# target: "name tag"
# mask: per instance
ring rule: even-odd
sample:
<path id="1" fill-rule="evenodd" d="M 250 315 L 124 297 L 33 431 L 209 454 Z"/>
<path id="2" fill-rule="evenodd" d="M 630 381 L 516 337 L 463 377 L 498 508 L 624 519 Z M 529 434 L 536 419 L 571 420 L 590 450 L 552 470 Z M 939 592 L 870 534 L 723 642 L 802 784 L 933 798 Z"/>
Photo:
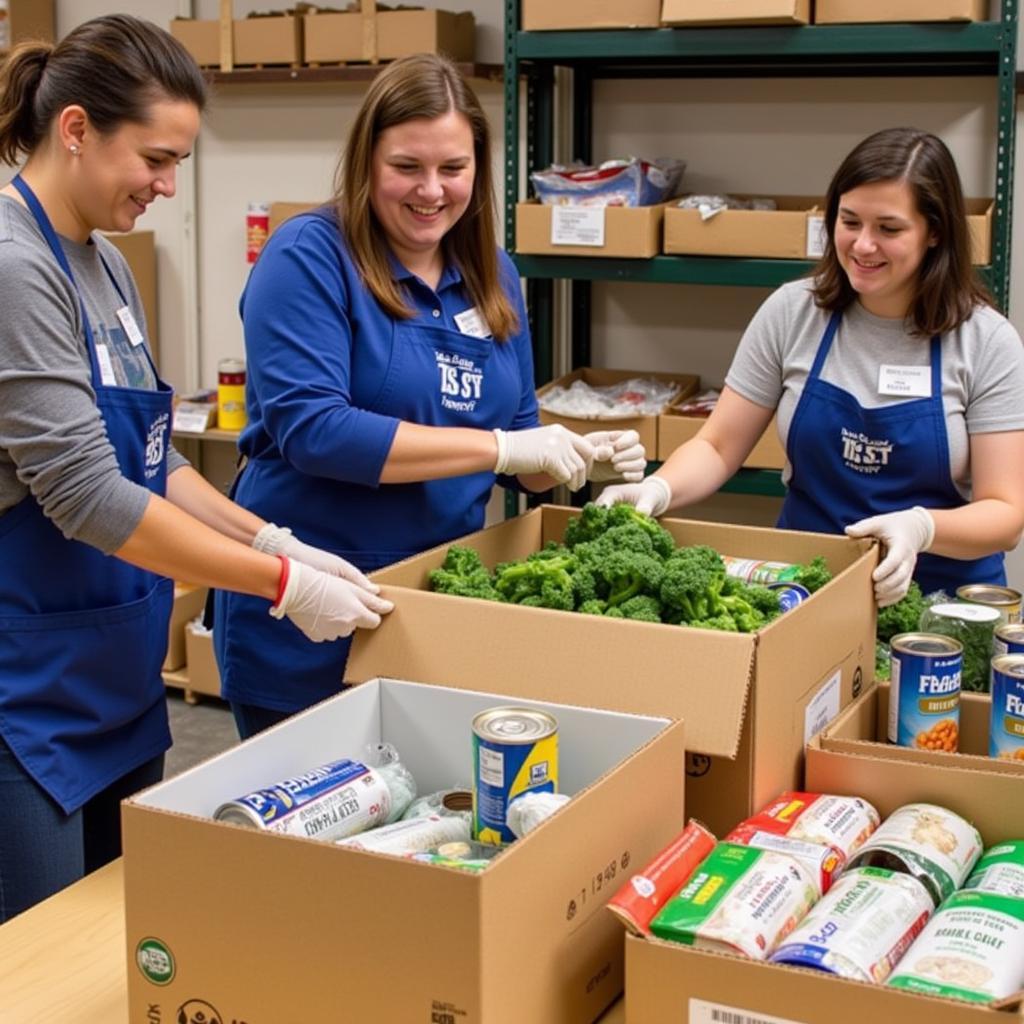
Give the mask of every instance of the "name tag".
<path id="1" fill-rule="evenodd" d="M 879 372 L 878 394 L 883 395 L 905 397 L 931 397 L 931 366 L 900 366 L 888 364 L 881 364 Z"/>
<path id="2" fill-rule="evenodd" d="M 108 348 L 105 344 L 95 343 L 95 349 L 100 371 L 101 382 L 105 386 L 117 386 L 117 379 Z"/>
<path id="3" fill-rule="evenodd" d="M 492 336 L 488 326 L 475 306 L 453 316 L 459 331 L 465 335 L 480 338 L 488 338 Z"/>
<path id="4" fill-rule="evenodd" d="M 136 347 L 144 341 L 144 337 L 129 307 L 123 306 L 117 310 L 116 314 L 132 346 Z"/>

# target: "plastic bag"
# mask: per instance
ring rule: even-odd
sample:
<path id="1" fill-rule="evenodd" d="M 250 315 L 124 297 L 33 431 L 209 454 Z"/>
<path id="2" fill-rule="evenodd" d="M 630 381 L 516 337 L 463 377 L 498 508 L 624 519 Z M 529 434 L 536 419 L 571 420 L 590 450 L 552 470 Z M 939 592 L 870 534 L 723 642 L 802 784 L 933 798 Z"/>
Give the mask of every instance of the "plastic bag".
<path id="1" fill-rule="evenodd" d="M 531 173 L 530 178 L 540 203 L 547 205 L 613 206 L 632 207 L 653 205 L 669 199 L 677 192 L 686 166 L 684 160 L 660 159 L 651 162 L 630 158 L 626 160 L 609 160 L 596 167 L 579 163 L 570 166 L 554 165 L 544 170 Z"/>
<path id="2" fill-rule="evenodd" d="M 555 386 L 538 397 L 538 403 L 544 410 L 554 414 L 576 418 L 609 420 L 661 414 L 679 393 L 680 387 L 677 383 L 637 377 L 606 386 L 593 386 L 581 380 L 573 381 L 569 387 Z"/>

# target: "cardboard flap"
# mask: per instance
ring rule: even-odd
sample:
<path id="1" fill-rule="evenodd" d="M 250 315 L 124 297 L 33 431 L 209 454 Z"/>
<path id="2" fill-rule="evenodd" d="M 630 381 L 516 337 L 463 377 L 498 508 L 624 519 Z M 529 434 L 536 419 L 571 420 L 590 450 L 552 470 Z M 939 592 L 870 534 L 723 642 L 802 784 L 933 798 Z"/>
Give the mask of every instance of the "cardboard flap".
<path id="1" fill-rule="evenodd" d="M 383 594 L 395 601 L 395 609 L 375 631 L 358 631 L 347 663 L 346 682 L 355 683 L 382 676 L 462 689 L 484 690 L 532 700 L 545 700 L 657 717 L 668 715 L 687 720 L 687 746 L 705 754 L 736 757 L 753 668 L 755 639 L 705 630 L 692 630 L 700 639 L 684 661 L 679 660 L 679 630 L 647 623 L 616 622 L 614 630 L 600 617 L 525 608 L 385 586 Z M 601 666 L 600 673 L 580 674 L 581 653 L 585 652 L 588 664 Z"/>

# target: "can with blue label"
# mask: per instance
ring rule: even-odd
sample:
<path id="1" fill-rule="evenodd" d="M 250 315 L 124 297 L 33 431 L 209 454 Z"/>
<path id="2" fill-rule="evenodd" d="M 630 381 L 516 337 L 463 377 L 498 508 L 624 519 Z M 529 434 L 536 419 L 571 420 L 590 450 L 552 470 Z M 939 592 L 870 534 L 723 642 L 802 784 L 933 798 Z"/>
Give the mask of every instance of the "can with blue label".
<path id="1" fill-rule="evenodd" d="M 474 755 L 473 811 L 473 838 L 483 843 L 500 845 L 514 841 L 516 836 L 508 827 L 506 819 L 508 806 L 516 798 L 530 792 L 558 792 L 558 727 L 554 716 L 538 709 L 523 707 L 496 707 L 476 715 L 472 722 Z"/>
<path id="2" fill-rule="evenodd" d="M 1004 623 L 996 628 L 993 639 L 993 657 L 1008 654 L 1024 654 L 1024 624 L 1019 623 Z"/>
<path id="3" fill-rule="evenodd" d="M 890 687 L 888 718 L 888 742 L 919 749 L 953 752 L 957 750 L 959 726 L 959 705 L 962 675 L 963 649 L 960 642 L 944 635 L 923 633 L 904 633 L 891 638 Z"/>
<path id="4" fill-rule="evenodd" d="M 989 753 L 991 757 L 1009 760 L 1024 761 L 1024 654 L 1007 654 L 992 658 L 991 716 Z"/>
<path id="5" fill-rule="evenodd" d="M 775 593 L 778 599 L 781 612 L 788 612 L 810 597 L 810 591 L 802 585 L 794 582 L 781 582 L 765 583 L 766 588 Z"/>

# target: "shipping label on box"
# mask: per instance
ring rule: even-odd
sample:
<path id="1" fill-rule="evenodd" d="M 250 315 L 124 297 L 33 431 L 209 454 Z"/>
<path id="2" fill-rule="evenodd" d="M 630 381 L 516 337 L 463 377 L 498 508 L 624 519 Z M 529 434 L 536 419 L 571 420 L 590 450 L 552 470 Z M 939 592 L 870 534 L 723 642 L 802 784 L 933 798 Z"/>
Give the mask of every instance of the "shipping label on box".
<path id="1" fill-rule="evenodd" d="M 533 200 L 516 205 L 516 251 L 520 253 L 621 258 L 648 258 L 657 254 L 661 246 L 661 225 L 667 204 L 638 207 L 614 207 L 550 206 Z"/>
<path id="2" fill-rule="evenodd" d="M 392 743 L 425 795 L 473 776 L 472 719 L 480 711 L 520 699 L 511 694 L 461 690 L 377 678 L 353 688 L 176 777 L 131 798 L 124 807 L 125 895 L 130 1019 L 142 1020 L 155 1002 L 177 1007 L 200 998 L 225 1020 L 269 1022 L 354 1020 L 421 1021 L 452 1019 L 462 1024 L 583 1024 L 597 1018 L 622 988 L 622 928 L 602 907 L 632 866 L 645 863 L 682 828 L 684 820 L 682 772 L 684 723 L 537 701 L 528 703 L 553 715 L 559 723 L 560 790 L 573 798 L 557 813 L 475 873 L 210 820 L 219 803 L 342 757 L 361 757 L 369 744 Z M 147 973 L 149 943 L 157 941 L 172 966 L 156 983 Z M 288 985 L 253 985 L 253 978 L 276 977 L 286 961 Z M 344 965 L 344 985 L 338 989 L 338 965 Z"/>

